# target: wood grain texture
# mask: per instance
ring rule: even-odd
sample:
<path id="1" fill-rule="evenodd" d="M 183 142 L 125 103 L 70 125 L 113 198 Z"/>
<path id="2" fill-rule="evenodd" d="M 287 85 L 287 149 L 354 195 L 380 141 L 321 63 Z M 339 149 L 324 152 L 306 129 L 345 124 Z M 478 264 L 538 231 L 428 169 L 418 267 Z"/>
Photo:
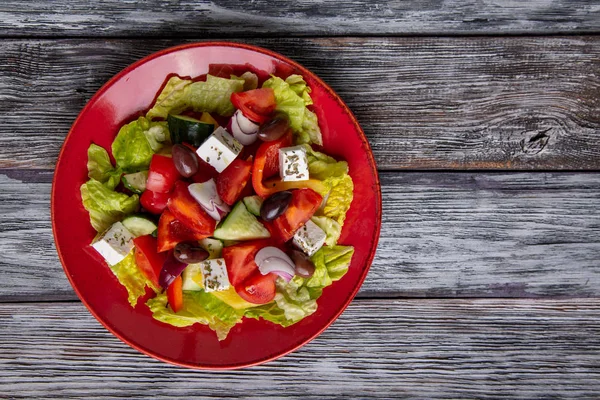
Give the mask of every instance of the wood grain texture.
<path id="1" fill-rule="evenodd" d="M 380 242 L 373 265 L 360 293 L 359 297 L 491 297 L 600 296 L 600 174 L 582 173 L 385 173 L 381 174 L 383 198 L 383 220 Z M 2 170 L 0 175 L 0 273 L 4 282 L 0 287 L 0 301 L 24 301 L 74 299 L 74 295 L 58 261 L 53 242 L 49 216 L 50 172 L 44 171 Z"/>
<path id="2" fill-rule="evenodd" d="M 208 372 L 185 369 L 168 365 L 141 354 L 116 339 L 98 323 L 80 303 L 0 304 L 0 391 L 5 398 L 133 398 L 214 397 L 275 398 L 369 398 L 373 397 L 435 399 L 460 398 L 498 399 L 524 399 L 597 398 L 600 388 L 600 299 L 582 300 L 418 300 L 355 300 L 341 317 L 319 337 L 298 351 L 268 364 L 239 371 Z"/>
<path id="3" fill-rule="evenodd" d="M 0 34 L 4 36 L 45 36 L 49 37 L 76 36 L 92 37 L 139 36 L 213 37 L 217 36 L 242 37 L 260 35 L 279 36 L 336 35 L 398 35 L 417 34 L 440 35 L 467 34 L 544 34 L 600 31 L 600 9 L 596 1 L 534 0 L 524 2 L 460 1 L 380 1 L 349 0 L 337 1 L 274 1 L 258 0 L 250 2 L 242 0 L 194 1 L 106 1 L 60 0 L 51 2 L 37 1 L 26 3 L 16 0 L 5 0 L 0 8 Z"/>
<path id="4" fill-rule="evenodd" d="M 353 110 L 368 136 L 380 170 L 414 169 L 546 169 L 599 170 L 600 164 L 600 36 L 577 37 L 540 37 L 384 38 L 250 39 L 246 42 L 266 47 L 288 56 L 308 67 L 328 82 Z M 157 50 L 183 42 L 170 40 L 5 40 L 0 43 L 0 111 L 5 117 L 0 129 L 0 168 L 53 168 L 60 147 L 72 123 L 87 101 L 109 78 L 134 61 Z"/>

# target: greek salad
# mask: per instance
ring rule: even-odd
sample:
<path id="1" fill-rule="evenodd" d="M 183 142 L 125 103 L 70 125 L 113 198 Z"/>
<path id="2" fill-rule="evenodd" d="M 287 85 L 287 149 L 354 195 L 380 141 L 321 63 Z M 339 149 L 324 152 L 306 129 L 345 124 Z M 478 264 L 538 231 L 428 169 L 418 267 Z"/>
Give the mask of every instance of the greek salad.
<path id="1" fill-rule="evenodd" d="M 287 327 L 314 313 L 323 289 L 345 276 L 355 249 L 338 243 L 344 221 L 353 197 L 353 183 L 346 164 L 316 149 L 323 144 L 318 120 L 310 94 L 311 90 L 302 76 L 280 67 L 271 75 L 247 65 L 211 65 L 208 74 L 192 79 L 175 76 L 168 77 L 151 108 L 145 114 L 121 127 L 111 146 L 114 164 L 107 150 L 95 144 L 89 147 L 87 164 L 89 180 L 80 187 L 83 206 L 89 213 L 91 225 L 98 233 L 91 245 L 104 259 L 127 293 L 132 308 L 142 297 L 156 320 L 179 327 L 200 323 L 208 325 L 222 341 L 232 328 L 244 318 L 259 318 Z M 145 296 L 149 287 L 153 295 Z"/>

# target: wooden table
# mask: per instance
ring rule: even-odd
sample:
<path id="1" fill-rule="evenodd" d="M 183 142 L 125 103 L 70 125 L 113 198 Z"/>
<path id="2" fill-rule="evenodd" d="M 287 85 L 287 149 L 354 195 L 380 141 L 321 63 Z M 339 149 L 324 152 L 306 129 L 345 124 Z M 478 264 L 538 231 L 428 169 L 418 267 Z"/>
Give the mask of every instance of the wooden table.
<path id="1" fill-rule="evenodd" d="M 3 1 L 0 7 L 0 269 L 0 398 L 141 397 L 273 397 L 550 398 L 592 398 L 600 396 L 600 118 L 600 8 L 597 1 L 446 2 L 357 0 L 321 1 L 118 1 Z M 334 325 L 307 346 L 277 361 L 240 371 L 211 373 L 173 367 L 139 353 L 109 334 L 78 301 L 63 272 L 53 245 L 49 213 L 51 180 L 58 152 L 74 118 L 102 84 L 129 64 L 159 49 L 182 43 L 219 38 L 264 46 L 302 63 L 329 83 L 353 110 L 370 140 L 380 172 L 384 210 L 380 244 L 373 266 L 357 298 Z"/>

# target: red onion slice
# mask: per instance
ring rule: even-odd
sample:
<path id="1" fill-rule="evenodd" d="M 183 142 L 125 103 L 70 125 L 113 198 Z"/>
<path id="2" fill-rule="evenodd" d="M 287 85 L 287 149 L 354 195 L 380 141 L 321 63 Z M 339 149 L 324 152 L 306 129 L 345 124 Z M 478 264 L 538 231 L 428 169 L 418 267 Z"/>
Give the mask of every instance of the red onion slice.
<path id="1" fill-rule="evenodd" d="M 178 277 L 187 266 L 187 264 L 181 262 L 175 258 L 172 251 L 170 251 L 166 259 L 160 272 L 159 279 L 159 283 L 162 288 L 167 289 L 170 284 Z"/>
<path id="2" fill-rule="evenodd" d="M 238 109 L 232 117 L 227 125 L 227 129 L 233 136 L 237 140 L 244 146 L 254 143 L 257 139 L 258 125 L 256 125 L 256 129 L 252 131 L 252 129 L 245 131 L 240 127 L 239 122 L 240 118 L 245 118 Z M 248 127 L 245 123 L 245 127 L 248 128 Z"/>
<path id="3" fill-rule="evenodd" d="M 259 129 L 259 125 L 249 119 L 245 116 L 243 114 L 240 110 L 237 110 L 234 115 L 238 124 L 238 125 L 242 132 L 248 135 L 257 133 Z"/>
<path id="4" fill-rule="evenodd" d="M 217 221 L 219 221 L 230 211 L 230 207 L 219 197 L 214 179 L 211 179 L 202 183 L 196 183 L 188 185 L 188 191 L 210 216 Z"/>
<path id="5" fill-rule="evenodd" d="M 255 261 L 262 275 L 266 275 L 272 272 L 281 277 L 288 282 L 292 279 L 295 274 L 295 265 L 286 253 L 275 247 L 269 246 L 258 251 L 255 257 Z"/>

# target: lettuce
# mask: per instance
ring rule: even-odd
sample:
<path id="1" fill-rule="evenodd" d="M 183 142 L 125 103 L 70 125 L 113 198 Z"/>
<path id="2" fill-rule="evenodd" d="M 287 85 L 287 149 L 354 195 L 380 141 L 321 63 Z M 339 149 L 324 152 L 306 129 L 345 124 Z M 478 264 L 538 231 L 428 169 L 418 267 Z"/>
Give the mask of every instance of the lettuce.
<path id="1" fill-rule="evenodd" d="M 262 84 L 264 88 L 273 88 L 277 105 L 277 111 L 281 112 L 287 115 L 290 121 L 290 126 L 296 135 L 296 143 L 300 144 L 305 143 L 314 143 L 319 145 L 323 145 L 321 133 L 316 115 L 305 106 L 312 105 L 312 100 L 310 96 L 310 90 L 303 78 L 299 75 L 291 75 L 286 80 L 273 76 Z"/>
<path id="2" fill-rule="evenodd" d="M 341 234 L 341 225 L 335 220 L 331 218 L 324 216 L 313 216 L 311 219 L 313 223 L 320 227 L 326 234 L 326 238 L 325 245 L 332 246 L 336 245 L 339 238 Z"/>
<path id="3" fill-rule="evenodd" d="M 128 300 L 132 307 L 135 307 L 139 298 L 145 294 L 146 286 L 148 286 L 157 291 L 153 284 L 142 274 L 135 262 L 134 252 L 132 250 L 123 260 L 114 266 L 110 267 L 113 272 L 119 281 L 126 289 L 128 293 Z"/>
<path id="4" fill-rule="evenodd" d="M 216 113 L 223 116 L 229 116 L 233 114 L 235 109 L 230 100 L 231 94 L 235 92 L 241 92 L 244 87 L 245 80 L 241 78 L 232 77 L 232 79 L 227 79 L 208 75 L 206 82 L 195 82 L 185 88 L 186 96 L 186 101 L 193 110 L 197 112 L 203 112 Z"/>
<path id="5" fill-rule="evenodd" d="M 247 309 L 244 315 L 249 318 L 257 319 L 261 318 L 286 327 L 291 325 L 314 313 L 317 308 L 317 299 L 321 296 L 323 288 L 342 278 L 348 270 L 354 250 L 352 246 L 324 246 L 311 259 L 315 265 L 315 272 L 312 277 L 307 279 L 296 276 L 288 283 L 279 277 L 276 283 L 276 293 L 274 302 L 261 306 Z"/>
<path id="6" fill-rule="evenodd" d="M 183 292 L 183 306 L 181 310 L 176 313 L 166 306 L 168 301 L 166 293 L 160 294 L 154 298 L 148 300 L 147 305 L 152 312 L 154 318 L 162 322 L 179 327 L 183 327 L 192 325 L 196 323 L 207 325 L 216 332 L 219 340 L 224 340 L 227 336 L 231 328 L 241 321 L 243 314 L 243 310 L 236 310 L 209 293 L 201 291 L 187 291 Z"/>
<path id="7" fill-rule="evenodd" d="M 112 152 L 118 168 L 126 172 L 134 172 L 148 168 L 154 152 L 144 133 L 156 123 L 151 123 L 145 117 L 140 117 L 138 120 L 128 123 L 121 128 L 112 144 Z"/>
<path id="8" fill-rule="evenodd" d="M 120 170 L 114 168 L 111 162 L 107 151 L 103 148 L 95 144 L 91 144 L 88 150 L 88 160 L 87 164 L 88 172 L 88 177 L 104 184 L 108 188 L 112 190 L 117 186 L 120 180 L 121 172 Z"/>
<path id="9" fill-rule="evenodd" d="M 109 228 L 112 224 L 122 219 L 126 215 L 132 213 L 138 209 L 139 203 L 138 195 L 129 196 L 125 194 L 116 192 L 107 187 L 95 179 L 91 179 L 82 185 L 80 189 L 82 200 L 84 207 L 89 213 L 92 226 L 97 232 L 102 232 Z"/>
<path id="10" fill-rule="evenodd" d="M 231 116 L 235 110 L 230 100 L 231 94 L 235 92 L 239 92 L 243 90 L 245 85 L 252 85 L 253 76 L 245 75 L 239 78 L 234 76 L 229 79 L 207 75 L 206 81 L 202 82 L 194 82 L 190 80 L 185 80 L 175 76 L 171 77 L 159 95 L 154 105 L 145 116 L 150 119 L 155 119 L 157 118 L 166 119 L 169 114 L 178 114 L 187 109 L 192 109 L 197 112 L 203 112 L 216 113 L 223 116 Z"/>
<path id="11" fill-rule="evenodd" d="M 146 117 L 150 119 L 160 118 L 165 119 L 167 118 L 168 114 L 178 114 L 183 111 L 189 106 L 186 100 L 187 93 L 185 92 L 186 87 L 192 84 L 192 80 L 186 80 L 182 79 L 177 76 L 172 76 L 167 82 L 167 83 L 159 95 L 153 107 L 147 112 Z"/>

